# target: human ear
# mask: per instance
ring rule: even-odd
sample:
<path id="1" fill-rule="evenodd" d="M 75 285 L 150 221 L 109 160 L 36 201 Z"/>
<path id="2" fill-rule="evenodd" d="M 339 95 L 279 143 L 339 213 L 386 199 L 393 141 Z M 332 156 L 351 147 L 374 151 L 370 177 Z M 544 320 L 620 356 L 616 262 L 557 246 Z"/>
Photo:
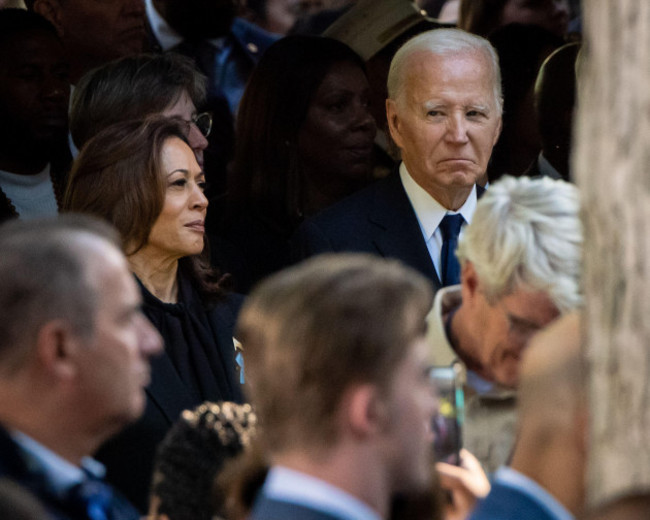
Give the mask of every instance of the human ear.
<path id="1" fill-rule="evenodd" d="M 465 303 L 471 303 L 476 296 L 479 290 L 479 281 L 474 267 L 471 261 L 466 260 L 461 267 L 461 289 L 463 301 Z"/>
<path id="2" fill-rule="evenodd" d="M 54 25 L 60 38 L 64 36 L 63 19 L 62 9 L 58 0 L 35 0 L 33 7 L 34 11 L 47 19 Z"/>
<path id="3" fill-rule="evenodd" d="M 401 149 L 403 148 L 403 139 L 401 133 L 401 123 L 398 110 L 397 101 L 390 98 L 386 100 L 386 111 L 389 130 L 392 138 L 396 145 Z"/>
<path id="4" fill-rule="evenodd" d="M 369 436 L 382 430 L 388 419 L 388 413 L 386 405 L 380 395 L 377 386 L 370 384 L 362 384 L 354 387 L 349 391 L 345 399 L 347 402 L 344 408 L 346 410 L 348 426 L 354 435 L 364 438 Z"/>
<path id="5" fill-rule="evenodd" d="M 492 146 L 495 146 L 500 136 L 502 129 L 502 116 L 498 116 L 498 123 L 493 140 Z"/>
<path id="6" fill-rule="evenodd" d="M 76 366 L 76 355 L 81 345 L 78 336 L 73 330 L 69 323 L 60 319 L 48 322 L 40 328 L 37 335 L 36 346 L 36 360 L 41 369 L 54 378 L 66 380 L 74 377 L 77 371 Z"/>

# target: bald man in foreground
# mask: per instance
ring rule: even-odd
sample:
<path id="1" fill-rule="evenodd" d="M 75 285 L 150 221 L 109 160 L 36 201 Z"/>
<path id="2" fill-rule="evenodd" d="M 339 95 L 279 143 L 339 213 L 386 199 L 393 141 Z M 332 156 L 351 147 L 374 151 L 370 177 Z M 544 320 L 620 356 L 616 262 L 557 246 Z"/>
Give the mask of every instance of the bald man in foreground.
<path id="1" fill-rule="evenodd" d="M 587 419 L 583 361 L 580 350 L 580 317 L 576 314 L 570 314 L 558 320 L 533 338 L 522 362 L 519 395 L 519 409 L 518 438 L 510 467 L 502 467 L 496 472 L 492 490 L 471 515 L 470 520 L 511 520 L 525 518 L 529 520 L 571 520 L 581 512 L 584 498 L 584 475 L 586 463 Z"/>

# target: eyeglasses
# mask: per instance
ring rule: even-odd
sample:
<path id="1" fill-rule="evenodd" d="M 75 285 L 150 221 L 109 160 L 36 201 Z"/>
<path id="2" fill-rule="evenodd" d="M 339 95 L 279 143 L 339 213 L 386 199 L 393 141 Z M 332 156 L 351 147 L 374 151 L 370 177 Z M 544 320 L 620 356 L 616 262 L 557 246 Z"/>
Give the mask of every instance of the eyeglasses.
<path id="1" fill-rule="evenodd" d="M 510 310 L 501 300 L 497 300 L 497 304 L 507 321 L 509 334 L 527 341 L 531 336 L 543 327 L 527 318 L 519 315 L 517 312 Z"/>
<path id="2" fill-rule="evenodd" d="M 207 138 L 210 134 L 212 126 L 212 114 L 209 112 L 203 112 L 192 117 L 189 121 L 185 120 L 188 126 L 187 131 L 189 135 L 190 129 L 190 125 L 193 124 L 197 127 L 203 136 Z"/>

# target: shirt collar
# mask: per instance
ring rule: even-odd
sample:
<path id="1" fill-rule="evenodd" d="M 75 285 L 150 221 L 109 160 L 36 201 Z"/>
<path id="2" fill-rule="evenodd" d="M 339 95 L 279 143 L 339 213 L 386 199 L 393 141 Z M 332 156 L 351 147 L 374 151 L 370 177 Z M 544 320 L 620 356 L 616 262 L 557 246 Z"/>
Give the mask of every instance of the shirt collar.
<path id="1" fill-rule="evenodd" d="M 83 457 L 80 468 L 67 461 L 32 438 L 21 432 L 15 430 L 10 433 L 12 438 L 24 453 L 28 465 L 32 464 L 38 467 L 40 472 L 44 474 L 53 492 L 62 497 L 70 488 L 84 480 L 87 473 L 101 479 L 105 473 L 105 468 L 101 463 L 89 457 Z"/>
<path id="2" fill-rule="evenodd" d="M 153 4 L 153 0 L 145 0 L 145 7 L 147 16 L 153 33 L 164 52 L 180 44 L 183 40 L 183 38 L 171 28 L 155 8 Z"/>
<path id="3" fill-rule="evenodd" d="M 538 167 L 541 175 L 549 177 L 553 179 L 562 179 L 562 177 L 558 170 L 553 166 L 543 154 L 541 151 L 538 157 Z"/>
<path id="4" fill-rule="evenodd" d="M 418 184 L 411 176 L 403 161 L 399 168 L 399 173 L 406 193 L 413 207 L 425 237 L 430 238 L 436 230 L 446 214 L 461 214 L 467 224 L 470 224 L 474 212 L 476 207 L 477 199 L 476 185 L 472 186 L 472 190 L 464 203 L 458 211 L 451 211 L 446 209 Z"/>
<path id="5" fill-rule="evenodd" d="M 269 498 L 280 501 L 290 502 L 319 510 L 338 517 L 350 520 L 380 520 L 380 516 L 366 504 L 343 490 L 317 478 L 282 466 L 273 466 L 270 471 L 264 485 L 263 494 Z"/>
<path id="6" fill-rule="evenodd" d="M 552 495 L 546 490 L 533 480 L 519 472 L 509 467 L 504 466 L 495 471 L 494 482 L 518 490 L 538 502 L 539 506 L 547 510 L 558 520 L 574 520 L 574 516 Z"/>
<path id="7" fill-rule="evenodd" d="M 447 337 L 445 331 L 444 320 L 444 316 L 449 312 L 460 307 L 462 301 L 460 284 L 439 289 L 435 294 L 433 307 L 427 317 L 427 335 L 433 354 L 433 361 L 436 366 L 450 366 L 458 357 Z"/>

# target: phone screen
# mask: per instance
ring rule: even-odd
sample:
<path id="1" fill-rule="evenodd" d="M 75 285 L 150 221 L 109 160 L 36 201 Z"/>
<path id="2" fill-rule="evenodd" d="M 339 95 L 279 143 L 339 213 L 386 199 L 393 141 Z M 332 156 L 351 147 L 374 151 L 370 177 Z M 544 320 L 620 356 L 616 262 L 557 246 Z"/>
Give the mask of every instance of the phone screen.
<path id="1" fill-rule="evenodd" d="M 434 444 L 434 451 L 436 460 L 458 465 L 460 461 L 459 453 L 462 446 L 462 427 L 464 416 L 464 394 L 460 376 L 460 368 L 457 363 L 447 367 L 434 367 L 431 371 L 431 377 L 436 387 L 438 399 L 438 412 L 433 420 Z"/>

